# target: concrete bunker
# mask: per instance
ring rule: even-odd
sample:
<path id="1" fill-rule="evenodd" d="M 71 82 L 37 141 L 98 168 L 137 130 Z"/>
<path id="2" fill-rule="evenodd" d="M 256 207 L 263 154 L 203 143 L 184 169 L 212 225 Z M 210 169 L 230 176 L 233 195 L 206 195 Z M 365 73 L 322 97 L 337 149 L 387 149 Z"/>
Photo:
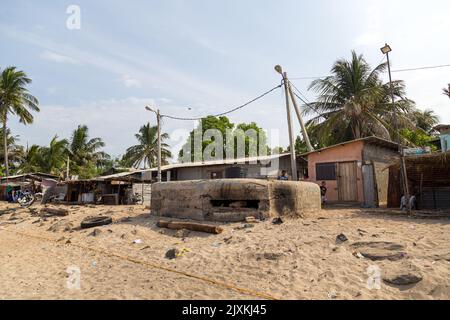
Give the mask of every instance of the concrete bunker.
<path id="1" fill-rule="evenodd" d="M 277 216 L 303 216 L 308 212 L 321 209 L 320 190 L 317 184 L 305 182 L 285 181 L 272 181 L 253 179 L 219 179 L 215 180 L 199 180 L 156 183 L 152 185 L 151 210 L 153 215 L 168 217 L 201 220 L 230 222 L 235 221 L 241 221 L 250 216 L 258 218 L 267 218 Z"/>

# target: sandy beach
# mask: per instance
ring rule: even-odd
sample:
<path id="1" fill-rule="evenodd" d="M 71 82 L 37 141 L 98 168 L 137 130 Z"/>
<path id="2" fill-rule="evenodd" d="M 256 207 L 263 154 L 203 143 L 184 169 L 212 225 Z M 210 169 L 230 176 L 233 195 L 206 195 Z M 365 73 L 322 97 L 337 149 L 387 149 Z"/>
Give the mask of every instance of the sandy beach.
<path id="1" fill-rule="evenodd" d="M 220 224 L 225 230 L 219 235 L 163 229 L 156 226 L 158 218 L 150 215 L 149 210 L 142 206 L 58 206 L 70 210 L 69 216 L 41 218 L 35 215 L 42 206 L 38 204 L 24 210 L 15 204 L 1 203 L 0 211 L 0 299 L 450 299 L 450 219 L 419 219 L 396 215 L 382 209 L 328 208 L 302 219 L 283 218 L 283 224 L 275 225 L 269 220 L 249 224 L 241 223 Z M 86 216 L 111 215 L 113 224 L 87 229 L 79 229 L 81 220 Z M 68 267 L 80 269 L 80 288 L 68 287 Z M 394 280 L 406 276 L 416 278 L 416 284 L 396 285 Z M 393 253 L 392 258 L 374 261 L 367 257 L 374 253 Z M 174 259 L 165 258 L 167 250 L 178 249 L 178 256 Z M 377 285 L 370 285 L 373 276 L 382 280 Z M 339 234 L 344 234 L 347 241 L 335 241 Z M 386 242 L 395 249 L 386 252 Z"/>

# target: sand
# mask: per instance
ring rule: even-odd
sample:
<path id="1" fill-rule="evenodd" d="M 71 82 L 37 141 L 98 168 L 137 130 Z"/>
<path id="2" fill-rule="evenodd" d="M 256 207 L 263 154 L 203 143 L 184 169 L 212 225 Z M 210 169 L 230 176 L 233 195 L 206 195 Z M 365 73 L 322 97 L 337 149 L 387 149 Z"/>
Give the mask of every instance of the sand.
<path id="1" fill-rule="evenodd" d="M 356 208 L 328 208 L 303 219 L 283 218 L 284 223 L 275 226 L 270 220 L 246 225 L 242 223 L 220 224 L 224 229 L 222 234 L 216 235 L 194 232 L 185 233 L 156 227 L 157 218 L 151 216 L 145 206 L 58 206 L 70 210 L 69 216 L 43 219 L 32 215 L 32 211 L 13 204 L 0 203 L 0 299 L 271 299 L 450 299 L 450 219 L 417 219 L 391 214 L 387 209 L 368 210 Z M 399 246 L 393 253 L 400 253 L 400 260 L 371 260 L 363 255 L 392 253 L 369 247 L 375 242 L 388 242 Z M 79 229 L 82 218 L 103 214 L 112 216 L 113 224 L 90 229 Z M 68 267 L 80 268 L 80 288 L 68 286 Z M 414 276 L 421 281 L 408 285 L 396 285 L 385 282 L 402 275 Z M 167 250 L 177 248 L 181 254 L 175 259 L 166 259 Z M 336 244 L 336 236 L 343 233 L 349 241 Z M 33 205 L 32 209 L 40 210 L 41 205 Z M 368 242 L 361 248 L 358 242 Z"/>

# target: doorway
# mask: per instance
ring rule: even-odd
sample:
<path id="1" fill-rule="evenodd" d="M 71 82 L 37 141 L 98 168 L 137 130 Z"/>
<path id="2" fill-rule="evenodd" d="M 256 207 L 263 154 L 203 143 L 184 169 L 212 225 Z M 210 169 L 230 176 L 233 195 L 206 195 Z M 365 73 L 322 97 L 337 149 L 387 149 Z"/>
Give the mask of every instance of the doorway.
<path id="1" fill-rule="evenodd" d="M 357 169 L 356 162 L 342 162 L 337 164 L 338 172 L 337 178 L 338 190 L 338 200 L 344 202 L 357 202 Z"/>

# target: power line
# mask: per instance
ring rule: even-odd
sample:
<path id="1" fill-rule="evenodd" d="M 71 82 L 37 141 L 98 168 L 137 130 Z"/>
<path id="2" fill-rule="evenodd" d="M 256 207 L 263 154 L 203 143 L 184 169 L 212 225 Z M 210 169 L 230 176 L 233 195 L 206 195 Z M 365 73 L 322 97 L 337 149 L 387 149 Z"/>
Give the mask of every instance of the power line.
<path id="1" fill-rule="evenodd" d="M 443 64 L 445 65 L 426 66 L 413 68 L 401 69 L 394 70 L 390 71 L 393 73 L 400 72 L 405 72 L 422 70 L 433 69 L 448 67 L 450 67 L 450 64 Z M 323 79 L 331 75 L 327 75 L 325 76 L 318 76 L 298 77 L 291 77 L 290 80 L 310 80 Z M 380 65 L 383 60 L 385 59 L 383 58 L 380 63 Z"/>
<path id="2" fill-rule="evenodd" d="M 321 116 L 321 113 L 317 111 L 315 107 L 314 108 L 307 98 L 293 83 L 289 81 L 290 83 L 298 93 L 304 97 L 306 99 L 304 99 L 301 97 L 295 92 L 293 92 L 295 96 L 307 106 L 311 108 L 317 115 Z"/>
<path id="3" fill-rule="evenodd" d="M 433 69 L 446 67 L 450 67 L 450 64 L 445 65 L 429 66 L 406 69 L 402 69 L 394 70 L 391 72 L 401 72 L 414 71 L 418 70 Z"/>
<path id="4" fill-rule="evenodd" d="M 227 111 L 217 114 L 213 115 L 209 115 L 216 117 L 225 115 L 236 111 L 245 107 L 269 94 L 282 86 L 284 84 L 280 84 L 265 92 L 251 100 L 239 106 Z M 178 117 L 167 115 L 163 115 L 162 113 L 161 117 L 164 117 L 175 120 L 187 120 L 185 121 L 200 120 L 207 117 L 206 116 L 200 117 L 190 117 L 192 118 L 186 117 Z"/>

